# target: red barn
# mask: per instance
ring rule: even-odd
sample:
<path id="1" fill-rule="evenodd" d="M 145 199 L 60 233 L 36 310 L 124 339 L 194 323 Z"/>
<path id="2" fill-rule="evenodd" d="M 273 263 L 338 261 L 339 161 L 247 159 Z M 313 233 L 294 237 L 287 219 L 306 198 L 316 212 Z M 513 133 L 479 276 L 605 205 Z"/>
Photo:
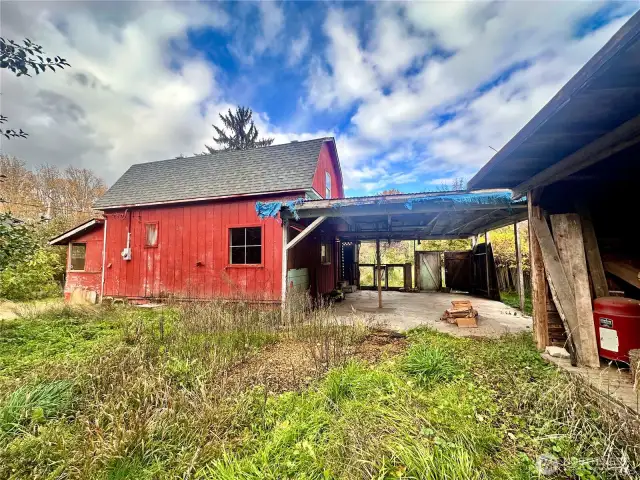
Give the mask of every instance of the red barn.
<path id="1" fill-rule="evenodd" d="M 344 198 L 343 181 L 334 138 L 321 138 L 241 151 L 225 151 L 214 154 L 167 160 L 133 165 L 94 206 L 103 213 L 102 218 L 91 220 L 51 240 L 51 245 L 69 245 L 65 293 L 67 300 L 75 291 L 90 298 L 124 298 L 132 300 L 163 299 L 171 296 L 196 299 L 249 297 L 257 301 L 280 302 L 288 279 L 283 273 L 283 250 L 297 225 L 285 228 L 278 217 L 259 218 L 256 207 L 256 202 L 284 202 L 299 199 Z M 328 222 L 288 250 L 285 269 L 293 272 L 291 282 L 301 282 L 315 294 L 329 293 L 335 286 L 338 273 L 338 249 L 334 247 L 337 235 Z"/>

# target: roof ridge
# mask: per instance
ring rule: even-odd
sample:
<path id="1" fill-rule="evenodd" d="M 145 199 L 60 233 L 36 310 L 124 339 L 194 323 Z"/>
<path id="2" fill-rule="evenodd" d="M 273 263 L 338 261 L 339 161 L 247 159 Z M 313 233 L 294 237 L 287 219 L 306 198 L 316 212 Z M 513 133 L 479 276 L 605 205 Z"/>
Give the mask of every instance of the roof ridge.
<path id="1" fill-rule="evenodd" d="M 293 144 L 297 144 L 331 140 L 335 142 L 335 137 L 319 137 L 314 139 L 302 140 L 293 140 L 287 143 L 257 147 L 253 149 L 235 150 L 222 150 L 217 153 L 221 153 L 237 154 L 237 152 L 242 152 L 251 151 L 257 149 L 269 149 L 275 147 L 281 147 Z M 161 160 L 154 160 L 147 162 L 142 162 L 131 164 L 130 168 L 140 165 L 146 165 L 171 161 L 197 159 L 207 157 L 215 157 L 216 153 L 204 153 L 202 154 L 196 154 L 189 156 L 168 158 Z"/>

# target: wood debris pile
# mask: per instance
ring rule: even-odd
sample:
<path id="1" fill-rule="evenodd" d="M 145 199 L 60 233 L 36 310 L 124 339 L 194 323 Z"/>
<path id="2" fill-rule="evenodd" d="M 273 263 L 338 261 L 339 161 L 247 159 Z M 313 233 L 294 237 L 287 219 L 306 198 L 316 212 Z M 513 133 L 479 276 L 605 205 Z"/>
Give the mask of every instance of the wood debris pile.
<path id="1" fill-rule="evenodd" d="M 471 302 L 467 300 L 459 300 L 457 301 L 452 301 L 452 308 L 446 310 L 441 318 L 441 320 L 457 325 L 462 328 L 473 328 L 477 327 L 477 320 L 478 312 L 472 306 Z"/>

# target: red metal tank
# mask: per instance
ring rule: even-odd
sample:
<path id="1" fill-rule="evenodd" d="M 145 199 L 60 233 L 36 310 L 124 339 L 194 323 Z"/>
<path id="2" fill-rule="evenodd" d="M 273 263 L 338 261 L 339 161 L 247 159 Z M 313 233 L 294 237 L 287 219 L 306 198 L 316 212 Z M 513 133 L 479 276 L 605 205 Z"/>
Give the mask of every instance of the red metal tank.
<path id="1" fill-rule="evenodd" d="M 593 309 L 599 355 L 607 359 L 629 363 L 628 350 L 640 348 L 640 300 L 621 297 L 603 297 L 595 300 Z"/>

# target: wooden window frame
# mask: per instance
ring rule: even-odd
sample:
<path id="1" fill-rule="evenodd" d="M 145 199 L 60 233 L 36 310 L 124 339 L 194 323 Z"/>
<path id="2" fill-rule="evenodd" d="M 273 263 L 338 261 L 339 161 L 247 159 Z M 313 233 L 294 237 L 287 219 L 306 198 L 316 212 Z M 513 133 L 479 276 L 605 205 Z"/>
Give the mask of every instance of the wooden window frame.
<path id="1" fill-rule="evenodd" d="M 68 272 L 85 272 L 86 270 L 87 245 L 87 242 L 69 242 L 68 265 Z M 82 269 L 73 269 L 73 265 L 72 252 L 74 245 L 84 245 L 85 249 L 83 267 Z"/>
<path id="2" fill-rule="evenodd" d="M 330 172 L 327 170 L 325 170 L 325 198 L 329 200 L 332 196 L 331 192 L 332 186 L 332 180 Z"/>
<path id="3" fill-rule="evenodd" d="M 332 242 L 330 241 L 321 241 L 320 246 L 320 261 L 321 265 L 331 265 L 332 263 Z M 327 256 L 328 261 L 324 261 L 322 255 L 322 246 L 326 246 L 327 253 L 326 258 Z"/>
<path id="4" fill-rule="evenodd" d="M 153 222 L 145 222 L 144 225 L 144 238 L 145 236 L 144 248 L 158 248 L 159 240 L 160 239 L 159 234 L 159 223 L 160 222 L 157 221 Z M 151 245 L 147 243 L 148 238 L 147 237 L 147 226 L 149 225 L 155 225 L 156 229 L 156 241 L 154 245 Z"/>
<path id="5" fill-rule="evenodd" d="M 253 224 L 249 224 L 229 225 L 227 228 L 226 245 L 227 257 L 227 263 L 226 268 L 264 268 L 265 248 L 265 225 L 260 223 L 255 223 Z M 239 229 L 241 228 L 260 228 L 261 248 L 261 262 L 257 264 L 249 264 L 231 263 L 231 231 L 234 229 Z M 246 230 L 245 232 L 245 241 L 246 243 Z M 245 249 L 248 247 L 245 242 Z"/>

